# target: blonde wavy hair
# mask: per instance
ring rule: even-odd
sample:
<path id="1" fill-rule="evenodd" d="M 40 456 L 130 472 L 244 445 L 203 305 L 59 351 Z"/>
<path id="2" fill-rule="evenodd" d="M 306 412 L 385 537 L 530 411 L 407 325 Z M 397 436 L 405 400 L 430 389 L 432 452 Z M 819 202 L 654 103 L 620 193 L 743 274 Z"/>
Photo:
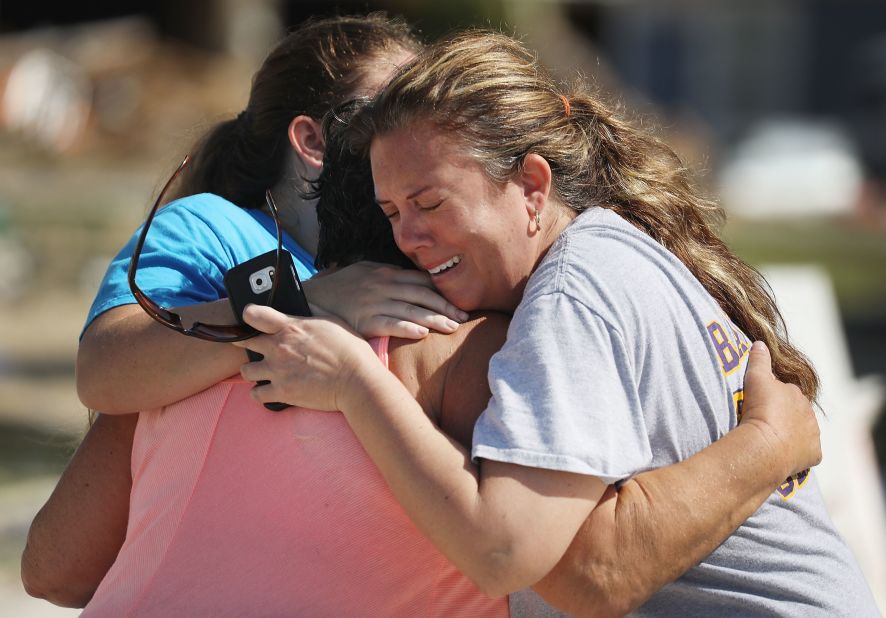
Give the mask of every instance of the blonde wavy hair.
<path id="1" fill-rule="evenodd" d="M 724 217 L 721 208 L 701 196 L 692 185 L 688 171 L 671 148 L 652 135 L 638 128 L 580 83 L 567 88 L 555 81 L 539 64 L 536 57 L 519 42 L 499 33 L 477 30 L 464 32 L 436 42 L 400 71 L 387 86 L 352 122 L 352 138 L 356 147 L 366 153 L 373 136 L 422 122 L 456 137 L 480 163 L 491 180 L 503 183 L 517 175 L 525 155 L 534 152 L 547 160 L 552 170 L 555 193 L 564 206 L 579 212 L 593 206 L 610 208 L 677 256 L 721 306 L 730 319 L 752 339 L 765 341 L 772 354 L 774 373 L 780 380 L 796 384 L 810 400 L 818 394 L 818 377 L 807 359 L 788 342 L 781 317 L 763 276 L 731 252 L 716 232 Z"/>

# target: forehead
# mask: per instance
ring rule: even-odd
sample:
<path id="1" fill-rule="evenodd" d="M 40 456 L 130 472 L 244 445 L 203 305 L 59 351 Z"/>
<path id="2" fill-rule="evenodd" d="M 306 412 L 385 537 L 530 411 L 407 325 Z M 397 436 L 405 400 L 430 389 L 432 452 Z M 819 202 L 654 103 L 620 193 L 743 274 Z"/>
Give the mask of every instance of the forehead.
<path id="1" fill-rule="evenodd" d="M 441 131 L 425 123 L 417 123 L 376 136 L 370 145 L 370 157 L 376 192 L 379 197 L 388 192 L 396 193 L 423 188 L 430 185 L 456 188 L 472 180 L 486 178 L 480 165 L 469 153 L 467 148 Z"/>

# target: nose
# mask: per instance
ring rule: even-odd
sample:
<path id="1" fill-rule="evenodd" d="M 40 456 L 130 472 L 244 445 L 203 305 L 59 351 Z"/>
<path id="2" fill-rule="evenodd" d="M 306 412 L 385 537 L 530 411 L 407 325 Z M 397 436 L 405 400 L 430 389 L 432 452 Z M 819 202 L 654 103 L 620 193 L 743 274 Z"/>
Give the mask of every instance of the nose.
<path id="1" fill-rule="evenodd" d="M 421 213 L 416 213 L 404 208 L 400 212 L 398 219 L 393 225 L 393 232 L 395 241 L 400 250 L 405 254 L 413 257 L 418 250 L 429 246 L 431 242 L 431 237 L 427 226 Z"/>

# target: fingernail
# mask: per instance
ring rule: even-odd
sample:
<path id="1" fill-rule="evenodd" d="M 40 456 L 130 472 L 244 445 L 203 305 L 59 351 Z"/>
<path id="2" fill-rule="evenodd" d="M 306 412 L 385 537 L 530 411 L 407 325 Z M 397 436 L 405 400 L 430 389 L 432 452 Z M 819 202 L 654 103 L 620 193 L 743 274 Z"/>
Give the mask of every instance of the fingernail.
<path id="1" fill-rule="evenodd" d="M 752 348 L 754 348 L 758 351 L 764 351 L 768 350 L 767 346 L 766 346 L 765 342 L 759 340 L 754 342 L 753 341 Z"/>
<path id="2" fill-rule="evenodd" d="M 430 332 L 428 328 L 421 326 L 417 325 L 415 330 L 418 335 L 422 337 L 426 336 L 429 332 Z"/>
<path id="3" fill-rule="evenodd" d="M 463 311 L 459 310 L 457 313 L 457 317 L 461 323 L 469 320 L 470 317 L 469 314 Z"/>
<path id="4" fill-rule="evenodd" d="M 459 327 L 459 323 L 453 320 L 449 319 L 447 319 L 445 323 L 445 326 L 449 328 L 451 331 L 455 331 Z"/>

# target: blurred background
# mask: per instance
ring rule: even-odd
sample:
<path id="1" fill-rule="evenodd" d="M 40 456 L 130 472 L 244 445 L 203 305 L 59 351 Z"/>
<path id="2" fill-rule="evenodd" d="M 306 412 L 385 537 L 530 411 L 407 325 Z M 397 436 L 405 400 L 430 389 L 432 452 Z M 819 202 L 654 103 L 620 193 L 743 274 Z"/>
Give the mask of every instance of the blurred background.
<path id="1" fill-rule="evenodd" d="M 794 340 L 811 356 L 821 375 L 825 461 L 818 473 L 832 516 L 856 554 L 881 605 L 886 612 L 886 516 L 884 511 L 886 330 L 886 3 L 876 0 L 487 0 L 336 2 L 285 0 L 94 0 L 89 3 L 0 2 L 0 352 L 0 605 L 11 616 L 52 616 L 73 613 L 24 596 L 18 577 L 18 562 L 28 527 L 86 427 L 86 413 L 74 390 L 74 356 L 82 322 L 107 262 L 142 220 L 158 186 L 193 141 L 214 122 L 236 114 L 245 105 L 251 75 L 279 36 L 308 16 L 381 10 L 408 18 L 428 40 L 457 27 L 480 25 L 519 35 L 543 60 L 567 81 L 579 73 L 655 126 L 696 172 L 698 182 L 724 206 L 730 218 L 722 233 L 736 252 L 768 275 Z"/>

